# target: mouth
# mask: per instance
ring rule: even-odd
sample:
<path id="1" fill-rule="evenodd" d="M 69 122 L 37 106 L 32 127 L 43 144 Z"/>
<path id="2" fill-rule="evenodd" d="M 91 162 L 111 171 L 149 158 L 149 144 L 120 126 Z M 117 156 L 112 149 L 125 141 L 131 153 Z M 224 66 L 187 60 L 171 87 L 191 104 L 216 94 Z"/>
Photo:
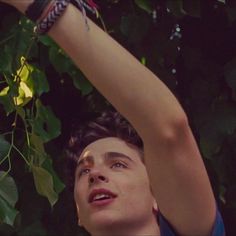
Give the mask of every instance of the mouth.
<path id="1" fill-rule="evenodd" d="M 112 202 L 117 196 L 117 195 L 113 193 L 109 190 L 105 189 L 96 189 L 92 191 L 89 196 L 88 201 L 89 203 L 98 204 L 103 204 Z"/>

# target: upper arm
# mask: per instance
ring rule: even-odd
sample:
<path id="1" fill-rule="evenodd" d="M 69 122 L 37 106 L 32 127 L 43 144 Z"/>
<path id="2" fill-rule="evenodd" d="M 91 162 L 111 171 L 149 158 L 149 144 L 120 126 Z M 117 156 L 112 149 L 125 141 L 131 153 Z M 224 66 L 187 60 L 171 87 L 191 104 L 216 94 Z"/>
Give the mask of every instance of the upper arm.
<path id="1" fill-rule="evenodd" d="M 172 227 L 169 223 L 161 213 L 159 210 L 158 214 L 158 218 L 160 230 L 161 236 L 175 236 L 176 234 L 176 233 Z M 217 208 L 216 216 L 215 214 L 215 219 L 211 234 L 209 235 L 214 236 L 225 236 L 225 230 L 223 220 L 221 215 L 218 209 Z"/>
<path id="2" fill-rule="evenodd" d="M 168 137 L 157 135 L 159 139 L 155 139 L 155 135 L 152 135 L 152 138 L 144 140 L 144 144 L 145 162 L 150 180 L 154 196 L 156 198 L 159 209 L 165 217 L 171 224 L 176 231 L 181 235 L 209 235 L 212 229 L 214 223 L 216 211 L 215 201 L 207 173 L 199 151 L 191 131 L 187 124 L 179 126 L 177 132 L 173 135 Z"/>

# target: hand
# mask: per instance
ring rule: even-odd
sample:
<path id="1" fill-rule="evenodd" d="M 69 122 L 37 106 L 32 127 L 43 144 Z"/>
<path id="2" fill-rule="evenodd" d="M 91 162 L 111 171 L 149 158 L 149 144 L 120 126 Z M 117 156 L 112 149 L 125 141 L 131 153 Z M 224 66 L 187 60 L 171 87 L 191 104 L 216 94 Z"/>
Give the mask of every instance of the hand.
<path id="1" fill-rule="evenodd" d="M 0 0 L 0 2 L 2 2 L 12 6 L 11 5 L 14 6 L 14 2 L 17 2 L 17 0 Z M 22 1 L 22 0 L 19 0 L 19 1 Z M 23 1 L 24 1 L 24 0 Z"/>
<path id="2" fill-rule="evenodd" d="M 0 0 L 0 2 L 2 2 L 12 6 L 16 8 L 21 12 L 24 13 L 28 7 L 33 1 L 34 3 L 34 0 Z"/>

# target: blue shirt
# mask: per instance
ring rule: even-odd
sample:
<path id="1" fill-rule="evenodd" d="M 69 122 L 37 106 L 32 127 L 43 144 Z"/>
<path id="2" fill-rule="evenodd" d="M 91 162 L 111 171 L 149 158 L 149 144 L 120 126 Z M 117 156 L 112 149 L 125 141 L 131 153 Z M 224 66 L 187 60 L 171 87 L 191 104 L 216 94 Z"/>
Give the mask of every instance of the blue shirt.
<path id="1" fill-rule="evenodd" d="M 177 236 L 178 234 L 174 232 L 174 231 L 170 224 L 169 223 L 159 211 L 158 216 L 159 224 L 161 236 Z M 218 209 L 217 208 L 217 212 L 214 225 L 211 236 L 225 236 L 225 230 L 223 220 L 220 213 Z"/>

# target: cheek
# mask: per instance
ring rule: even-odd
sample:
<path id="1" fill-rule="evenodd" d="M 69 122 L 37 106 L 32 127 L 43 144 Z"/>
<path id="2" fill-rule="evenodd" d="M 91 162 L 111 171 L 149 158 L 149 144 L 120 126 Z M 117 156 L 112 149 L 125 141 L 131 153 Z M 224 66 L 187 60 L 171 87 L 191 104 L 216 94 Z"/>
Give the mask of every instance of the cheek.
<path id="1" fill-rule="evenodd" d="M 86 191 L 81 183 L 76 182 L 75 184 L 74 191 L 74 198 L 75 202 L 80 204 L 81 206 L 81 204 L 86 197 L 85 195 Z"/>
<path id="2" fill-rule="evenodd" d="M 137 212 L 142 212 L 150 210 L 152 207 L 152 196 L 149 187 L 147 187 L 147 183 L 134 184 L 130 183 L 125 189 L 125 196 L 122 202 L 122 203 L 125 207 L 127 211 L 127 213 L 128 215 L 130 211 L 136 212 L 137 215 L 139 213 Z"/>
<path id="3" fill-rule="evenodd" d="M 121 182 L 119 182 L 119 187 L 122 193 L 129 198 L 129 197 L 133 196 L 137 197 L 142 196 L 149 195 L 150 189 L 150 185 L 148 179 L 144 176 L 136 175 L 138 176 L 133 176 L 129 178 L 125 178 L 125 180 Z"/>
<path id="4" fill-rule="evenodd" d="M 143 201 L 148 201 L 152 199 L 152 196 L 150 188 L 150 183 L 147 176 L 143 174 L 144 175 L 139 175 L 135 177 L 134 181 L 131 181 L 131 180 L 127 183 L 126 181 L 126 187 L 125 187 L 128 194 L 128 199 L 131 195 L 133 200 L 134 201 Z"/>

